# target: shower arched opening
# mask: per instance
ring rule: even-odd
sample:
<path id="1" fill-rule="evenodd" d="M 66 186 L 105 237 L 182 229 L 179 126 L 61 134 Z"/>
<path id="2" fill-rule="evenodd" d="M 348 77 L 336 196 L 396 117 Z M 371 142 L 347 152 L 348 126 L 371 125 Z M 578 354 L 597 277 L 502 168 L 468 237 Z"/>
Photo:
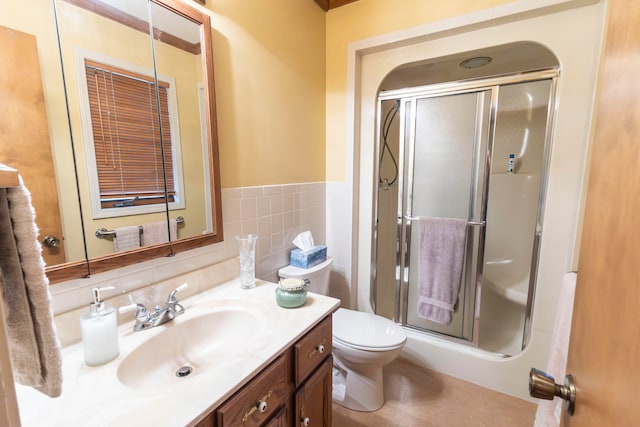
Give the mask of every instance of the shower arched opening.
<path id="1" fill-rule="evenodd" d="M 488 351 L 508 356 L 518 354 L 528 343 L 535 292 L 540 237 L 543 232 L 543 214 L 559 64 L 554 55 L 542 45 L 529 42 L 519 42 L 403 65 L 391 71 L 382 82 L 378 93 L 376 181 L 372 254 L 371 303 L 377 313 L 398 321 L 407 328 L 464 343 Z M 450 320 L 427 320 L 419 308 L 425 292 L 425 276 L 441 267 L 433 264 L 425 266 L 420 252 L 428 250 L 429 242 L 419 236 L 424 220 L 462 220 L 466 222 L 462 244 L 459 289 L 454 300 L 455 308 Z"/>

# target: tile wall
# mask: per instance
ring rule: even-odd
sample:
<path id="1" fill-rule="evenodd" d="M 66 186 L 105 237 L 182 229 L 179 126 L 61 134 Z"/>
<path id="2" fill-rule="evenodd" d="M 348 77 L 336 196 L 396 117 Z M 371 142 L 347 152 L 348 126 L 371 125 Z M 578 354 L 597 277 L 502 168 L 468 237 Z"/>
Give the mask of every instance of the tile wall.
<path id="1" fill-rule="evenodd" d="M 234 238 L 238 234 L 257 234 L 256 259 L 256 276 L 262 280 L 277 281 L 277 270 L 289 263 L 290 250 L 295 247 L 292 242 L 299 232 L 310 230 L 316 244 L 326 244 L 326 184 L 322 183 L 311 183 L 232 188 L 222 189 L 223 221 L 225 240 L 225 252 L 228 257 L 237 256 L 238 247 Z"/>
<path id="2" fill-rule="evenodd" d="M 317 244 L 325 244 L 325 216 L 326 206 L 325 182 L 222 189 L 224 242 L 179 253 L 172 257 L 159 258 L 97 274 L 89 278 L 80 278 L 57 284 L 51 288 L 53 310 L 56 315 L 80 308 L 85 309 L 90 301 L 92 287 L 115 286 L 114 290 L 102 294 L 108 299 L 132 293 L 137 297 L 145 297 L 153 301 L 162 301 L 166 289 L 156 289 L 160 283 L 168 282 L 169 287 L 181 284 L 185 274 L 197 273 L 222 262 L 238 257 L 238 247 L 234 237 L 240 234 L 257 234 L 256 275 L 260 279 L 277 282 L 277 270 L 288 264 L 293 239 L 301 231 L 310 230 Z M 203 284 L 194 278 L 188 291 L 183 292 L 183 298 L 204 289 L 213 282 L 208 278 Z"/>

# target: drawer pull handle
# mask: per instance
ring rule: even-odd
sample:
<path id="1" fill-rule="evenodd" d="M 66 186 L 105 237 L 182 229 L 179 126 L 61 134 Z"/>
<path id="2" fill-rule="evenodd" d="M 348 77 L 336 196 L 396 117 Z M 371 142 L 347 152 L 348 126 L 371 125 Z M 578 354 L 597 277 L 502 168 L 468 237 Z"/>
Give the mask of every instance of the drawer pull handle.
<path id="1" fill-rule="evenodd" d="M 249 409 L 244 415 L 241 422 L 246 422 L 253 413 L 257 410 L 262 413 L 266 412 L 267 408 L 268 408 L 267 401 L 271 396 L 273 392 L 272 390 L 269 390 L 267 394 L 264 396 Z"/>
<path id="2" fill-rule="evenodd" d="M 309 426 L 310 422 L 310 421 L 309 417 L 305 417 L 301 419 L 301 422 L 302 426 Z"/>
<path id="3" fill-rule="evenodd" d="M 317 353 L 319 354 L 323 354 L 325 351 L 325 345 L 324 347 L 325 340 L 324 340 L 319 344 L 309 353 L 307 357 L 310 358 L 311 358 Z"/>

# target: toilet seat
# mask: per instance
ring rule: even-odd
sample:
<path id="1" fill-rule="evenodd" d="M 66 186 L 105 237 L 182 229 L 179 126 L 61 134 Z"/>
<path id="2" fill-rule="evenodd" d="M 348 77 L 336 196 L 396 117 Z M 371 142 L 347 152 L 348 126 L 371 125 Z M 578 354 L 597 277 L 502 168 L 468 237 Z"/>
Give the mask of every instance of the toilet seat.
<path id="1" fill-rule="evenodd" d="M 367 351 L 387 351 L 402 347 L 406 341 L 406 335 L 403 329 L 398 325 L 390 320 L 375 314 L 362 312 L 341 308 L 333 314 L 333 339 L 349 347 Z"/>

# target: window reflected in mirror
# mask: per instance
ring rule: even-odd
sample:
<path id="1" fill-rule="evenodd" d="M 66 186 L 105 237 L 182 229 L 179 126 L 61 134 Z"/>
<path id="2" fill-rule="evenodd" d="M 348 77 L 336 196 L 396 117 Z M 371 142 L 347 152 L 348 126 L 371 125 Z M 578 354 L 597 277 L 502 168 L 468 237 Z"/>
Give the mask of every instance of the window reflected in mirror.
<path id="1" fill-rule="evenodd" d="M 159 76 L 157 87 L 153 71 L 112 59 L 102 58 L 101 62 L 90 59 L 88 52 L 76 49 L 76 65 L 84 76 L 78 79 L 80 97 L 85 106 L 81 111 L 90 113 L 83 115 L 84 140 L 87 151 L 87 166 L 90 182 L 91 206 L 94 219 L 164 211 L 167 202 L 170 209 L 184 208 L 180 142 L 179 131 L 180 127 L 176 104 L 175 78 L 168 76 Z M 100 56 L 93 53 L 92 58 Z M 115 61 L 121 66 L 114 66 Z"/>

